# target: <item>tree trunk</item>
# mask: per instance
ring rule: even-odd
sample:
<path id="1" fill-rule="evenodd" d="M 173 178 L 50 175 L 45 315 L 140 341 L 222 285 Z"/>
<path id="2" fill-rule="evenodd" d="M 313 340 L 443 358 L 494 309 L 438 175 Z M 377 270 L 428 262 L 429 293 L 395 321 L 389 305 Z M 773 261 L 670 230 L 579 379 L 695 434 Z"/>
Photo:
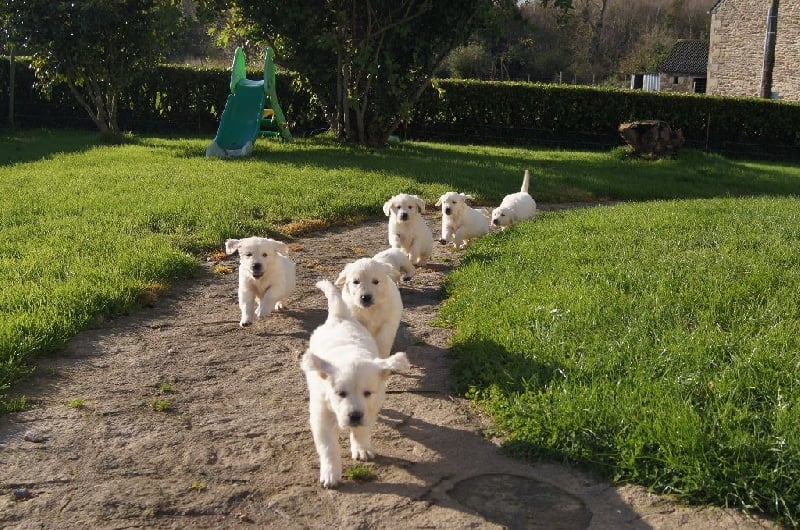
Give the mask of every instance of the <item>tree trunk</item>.
<path id="1" fill-rule="evenodd" d="M 15 96 L 15 48 L 13 44 L 9 44 L 10 77 L 9 82 L 9 97 L 8 120 L 9 128 L 13 129 L 15 126 L 14 118 Z"/>

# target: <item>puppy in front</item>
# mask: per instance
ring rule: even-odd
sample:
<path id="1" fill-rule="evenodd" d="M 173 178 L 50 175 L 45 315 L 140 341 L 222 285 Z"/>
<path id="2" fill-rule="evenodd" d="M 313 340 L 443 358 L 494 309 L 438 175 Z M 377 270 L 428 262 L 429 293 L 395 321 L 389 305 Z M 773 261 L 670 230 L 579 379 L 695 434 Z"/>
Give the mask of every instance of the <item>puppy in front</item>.
<path id="1" fill-rule="evenodd" d="M 383 211 L 389 219 L 388 234 L 390 247 L 399 248 L 405 251 L 414 265 L 419 266 L 424 266 L 432 253 L 433 243 L 433 235 L 423 216 L 425 212 L 425 202 L 416 195 L 404 194 L 399 194 L 390 198 L 383 206 Z"/>
<path id="2" fill-rule="evenodd" d="M 504 229 L 511 225 L 523 220 L 533 217 L 536 211 L 536 202 L 528 192 L 530 181 L 530 174 L 528 170 L 525 170 L 521 191 L 513 194 L 506 195 L 499 206 L 492 211 L 492 224 Z"/>
<path id="3" fill-rule="evenodd" d="M 386 264 L 392 267 L 392 277 L 397 284 L 401 280 L 407 282 L 411 280 L 415 272 L 415 268 L 408 256 L 402 249 L 396 248 L 389 248 L 374 255 L 372 259 Z"/>
<path id="4" fill-rule="evenodd" d="M 441 206 L 442 214 L 442 236 L 440 242 L 444 244 L 452 243 L 456 249 L 460 249 L 465 247 L 469 241 L 488 233 L 490 227 L 488 215 L 484 211 L 470 207 L 466 202 L 474 198 L 469 195 L 452 191 L 444 194 L 438 199 L 435 206 Z"/>
<path id="5" fill-rule="evenodd" d="M 255 236 L 243 239 L 228 239 L 225 243 L 226 253 L 230 255 L 238 250 L 240 256 L 238 294 L 241 317 L 240 324 L 243 328 L 253 323 L 255 317 L 267 317 L 273 309 L 280 310 L 286 307 L 288 298 L 296 287 L 296 267 L 294 262 L 285 255 L 288 251 L 288 247 L 285 243 L 270 239 Z"/>
<path id="6" fill-rule="evenodd" d="M 380 358 L 376 344 L 369 331 L 352 316 L 338 289 L 330 281 L 320 281 L 315 285 L 324 292 L 328 300 L 328 319 L 312 333 L 308 350 L 303 355 L 301 364 L 306 376 L 309 393 L 310 426 L 320 461 L 319 481 L 324 488 L 333 488 L 341 482 L 342 466 L 338 437 L 341 429 L 349 429 L 351 454 L 354 460 L 371 460 L 375 455 L 371 440 L 371 431 L 385 398 L 386 380 L 392 372 L 407 371 L 410 366 L 405 353 L 399 352 L 387 358 Z"/>
<path id="7" fill-rule="evenodd" d="M 389 358 L 401 319 L 403 307 L 400 292 L 392 277 L 393 271 L 391 266 L 370 258 L 362 258 L 346 265 L 334 283 L 341 288 L 342 298 L 355 318 L 371 333 L 377 344 L 380 358 Z"/>

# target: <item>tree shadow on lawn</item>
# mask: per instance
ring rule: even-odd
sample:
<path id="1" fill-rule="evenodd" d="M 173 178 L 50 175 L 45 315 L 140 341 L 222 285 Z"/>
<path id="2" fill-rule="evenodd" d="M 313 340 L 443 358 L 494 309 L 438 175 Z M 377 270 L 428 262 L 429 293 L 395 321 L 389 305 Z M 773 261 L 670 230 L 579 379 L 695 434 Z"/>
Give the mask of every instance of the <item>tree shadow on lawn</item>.
<path id="1" fill-rule="evenodd" d="M 3 130 L 0 134 L 0 166 L 29 162 L 46 159 L 57 153 L 75 153 L 85 151 L 96 146 L 106 145 L 98 133 L 83 131 L 61 131 L 37 129 L 38 130 L 15 131 Z"/>

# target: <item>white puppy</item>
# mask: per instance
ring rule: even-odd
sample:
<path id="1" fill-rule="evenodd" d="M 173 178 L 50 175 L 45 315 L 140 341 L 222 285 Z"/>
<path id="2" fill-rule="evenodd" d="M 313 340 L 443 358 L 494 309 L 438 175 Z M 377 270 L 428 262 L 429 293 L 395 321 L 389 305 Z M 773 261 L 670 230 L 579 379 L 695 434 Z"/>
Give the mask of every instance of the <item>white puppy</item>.
<path id="1" fill-rule="evenodd" d="M 401 319 L 403 307 L 400 292 L 392 277 L 392 266 L 369 258 L 362 258 L 346 265 L 334 283 L 342 289 L 342 297 L 355 318 L 369 330 L 377 344 L 380 357 L 387 358 L 390 354 Z"/>
<path id="2" fill-rule="evenodd" d="M 338 289 L 330 281 L 320 281 L 315 285 L 326 294 L 328 301 L 328 316 L 326 322 L 313 331 L 308 349 L 303 356 L 301 365 L 306 375 L 309 392 L 310 425 L 320 463 L 319 481 L 324 488 L 334 487 L 341 481 L 342 467 L 338 436 L 341 429 L 350 429 L 351 457 L 356 460 L 370 460 L 375 456 L 371 441 L 371 429 L 384 402 L 386 381 L 391 372 L 404 371 L 410 367 L 406 354 L 401 352 L 385 359 L 379 358 L 377 346 L 367 329 L 352 316 Z"/>
<path id="3" fill-rule="evenodd" d="M 499 206 L 492 213 L 492 224 L 503 229 L 515 223 L 534 216 L 536 209 L 536 203 L 528 191 L 530 180 L 529 170 L 525 170 L 521 191 L 513 194 L 506 195 Z"/>
<path id="4" fill-rule="evenodd" d="M 424 266 L 432 253 L 433 243 L 433 237 L 430 229 L 427 225 L 423 216 L 425 212 L 425 202 L 415 195 L 405 194 L 399 194 L 390 198 L 383 206 L 383 211 L 389 218 L 389 225 L 388 230 L 390 247 L 401 248 L 408 254 L 412 263 L 418 266 Z"/>
<path id="5" fill-rule="evenodd" d="M 398 284 L 401 279 L 406 282 L 411 280 L 415 272 L 415 268 L 408 256 L 402 249 L 396 248 L 389 248 L 374 255 L 372 259 L 386 264 L 392 267 L 392 277 Z"/>
<path id="6" fill-rule="evenodd" d="M 489 219 L 484 211 L 470 207 L 466 202 L 474 198 L 468 195 L 452 191 L 444 194 L 438 199 L 436 206 L 441 206 L 442 212 L 442 236 L 440 242 L 443 244 L 452 243 L 455 248 L 464 248 L 469 241 L 488 233 L 490 228 Z"/>
<path id="7" fill-rule="evenodd" d="M 238 296 L 241 313 L 240 325 L 244 327 L 252 324 L 255 316 L 267 317 L 273 309 L 280 310 L 286 306 L 288 298 L 296 287 L 296 267 L 294 262 L 284 255 L 289 250 L 286 244 L 272 239 L 253 236 L 243 239 L 228 239 L 225 243 L 226 253 L 230 255 L 238 250 L 240 258 L 239 273 Z"/>

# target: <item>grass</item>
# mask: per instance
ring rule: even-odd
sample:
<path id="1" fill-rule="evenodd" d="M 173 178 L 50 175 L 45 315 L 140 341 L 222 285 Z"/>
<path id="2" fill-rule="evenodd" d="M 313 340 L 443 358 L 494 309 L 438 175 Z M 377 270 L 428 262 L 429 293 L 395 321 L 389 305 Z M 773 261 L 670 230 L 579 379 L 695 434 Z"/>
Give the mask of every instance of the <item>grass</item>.
<path id="1" fill-rule="evenodd" d="M 510 451 L 528 457 L 546 456 L 596 466 L 617 479 L 636 481 L 695 500 L 750 507 L 793 520 L 800 505 L 798 485 L 796 351 L 797 219 L 800 169 L 788 165 L 735 161 L 688 150 L 677 158 L 650 162 L 626 159 L 619 151 L 604 153 L 411 143 L 380 151 L 341 146 L 325 138 L 301 139 L 292 144 L 260 141 L 252 157 L 241 160 L 206 159 L 203 155 L 209 139 L 141 137 L 122 145 L 103 145 L 90 133 L 38 131 L 0 135 L 0 394 L 4 411 L 27 407 L 25 396 L 12 396 L 12 385 L 30 372 L 38 356 L 55 353 L 78 331 L 134 309 L 160 295 L 175 279 L 193 276 L 204 254 L 219 251 L 225 238 L 257 234 L 289 239 L 306 231 L 382 215 L 381 204 L 400 191 L 418 194 L 432 206 L 438 196 L 453 189 L 474 195 L 480 204 L 494 205 L 507 193 L 518 190 L 524 168 L 532 170 L 532 192 L 539 202 L 612 201 L 662 201 L 544 215 L 536 222 L 485 238 L 470 248 L 464 266 L 449 280 L 443 320 L 456 328 L 459 387 L 485 405 L 508 435 Z M 148 406 L 169 411 L 170 401 L 155 398 Z M 523 300 L 520 309 L 504 300 Z"/>
<path id="2" fill-rule="evenodd" d="M 346 469 L 343 473 L 343 478 L 350 480 L 361 482 L 375 481 L 376 475 L 370 466 L 363 464 L 358 464 Z"/>
<path id="3" fill-rule="evenodd" d="M 458 357 L 454 375 L 458 390 L 474 398 L 492 414 L 511 454 L 533 459 L 548 458 L 590 466 L 616 480 L 635 482 L 696 502 L 735 506 L 770 513 L 794 525 L 800 512 L 800 290 L 800 198 L 753 198 L 649 202 L 543 215 L 540 219 L 477 242 L 468 249 L 462 266 L 446 279 L 448 299 L 441 311 L 442 322 L 455 328 L 454 349 Z"/>

